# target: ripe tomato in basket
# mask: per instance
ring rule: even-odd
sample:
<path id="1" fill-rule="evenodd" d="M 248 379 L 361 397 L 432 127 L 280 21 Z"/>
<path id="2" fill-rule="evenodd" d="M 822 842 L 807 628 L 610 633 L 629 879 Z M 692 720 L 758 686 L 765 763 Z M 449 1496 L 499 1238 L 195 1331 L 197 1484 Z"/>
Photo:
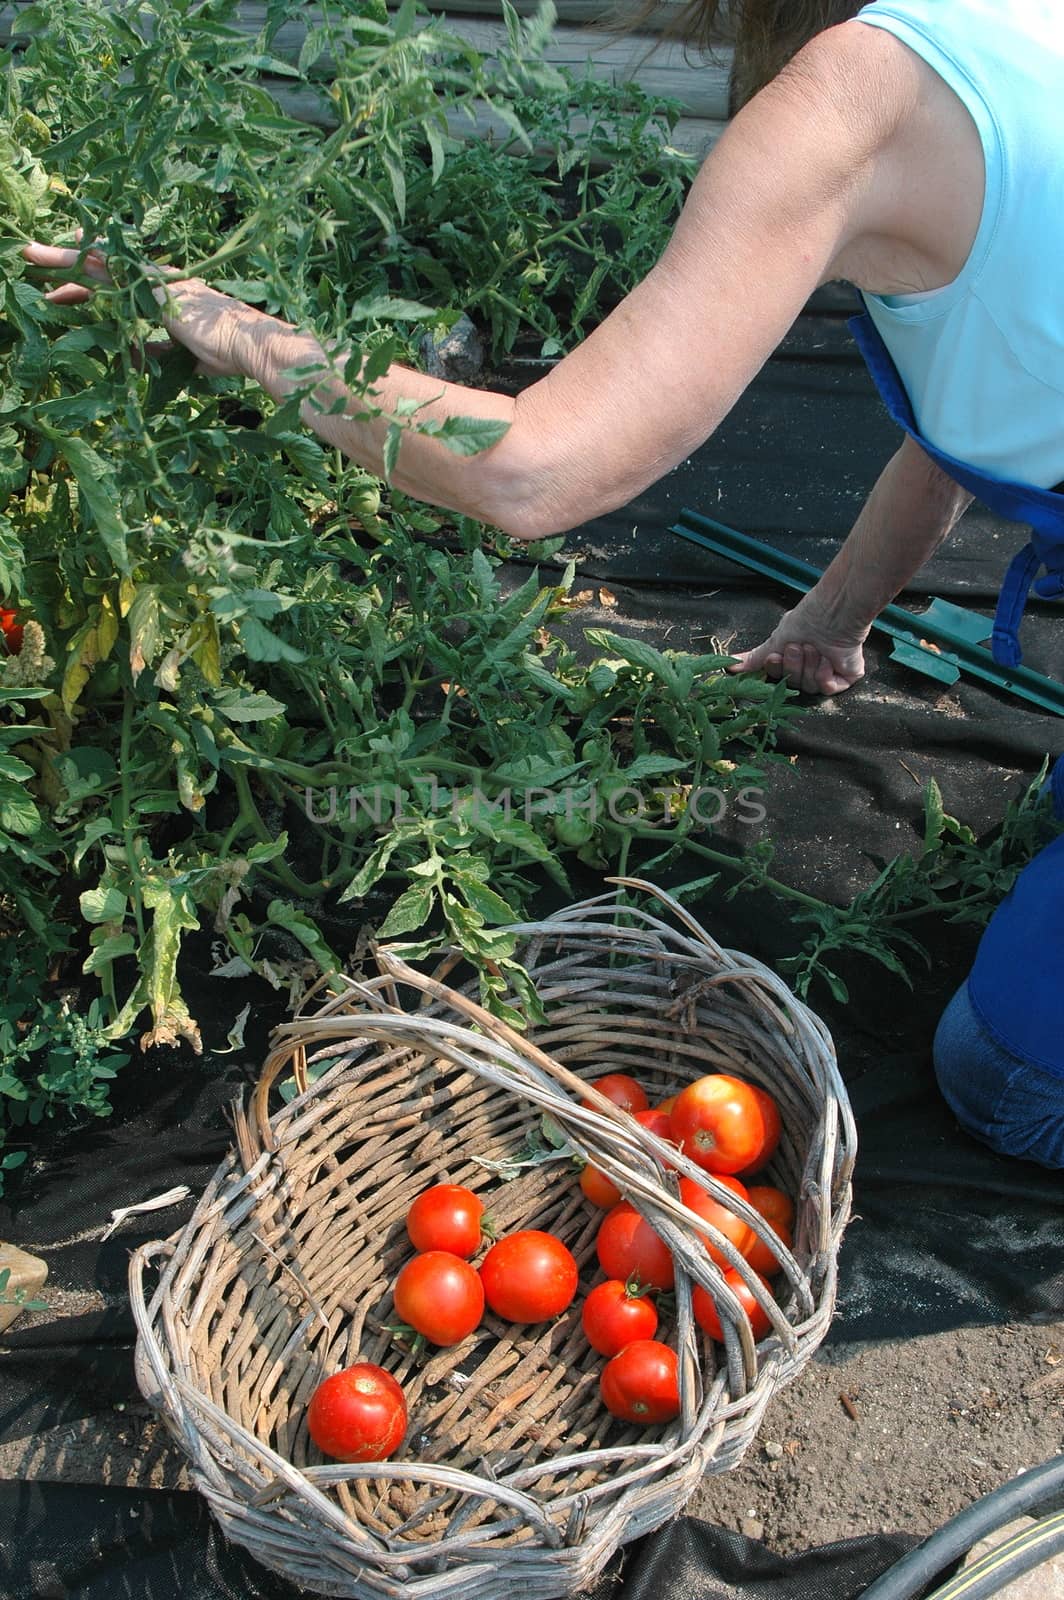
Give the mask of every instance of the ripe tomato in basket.
<path id="1" fill-rule="evenodd" d="M 673 1139 L 690 1159 L 714 1174 L 732 1174 L 752 1169 L 769 1141 L 765 1113 L 751 1085 L 743 1080 L 724 1074 L 713 1074 L 698 1079 L 680 1092 L 670 1114 Z"/>
<path id="2" fill-rule="evenodd" d="M 417 1255 L 401 1269 L 394 1286 L 394 1304 L 398 1317 L 433 1344 L 444 1347 L 459 1343 L 480 1324 L 484 1308 L 484 1290 L 477 1270 L 467 1261 L 441 1249 Z"/>
<path id="3" fill-rule="evenodd" d="M 676 1278 L 671 1250 L 650 1224 L 630 1202 L 622 1202 L 607 1214 L 600 1227 L 596 1242 L 599 1263 L 608 1277 L 626 1280 L 634 1276 L 647 1287 L 662 1290 L 672 1289 Z M 682 1203 L 713 1226 L 730 1241 L 741 1255 L 745 1255 L 755 1240 L 754 1230 L 724 1203 L 717 1200 L 704 1188 L 693 1180 L 682 1177 L 679 1186 Z M 745 1201 L 748 1192 L 739 1180 L 726 1175 L 715 1175 L 720 1183 Z M 710 1256 L 721 1267 L 729 1265 L 723 1253 L 708 1235 L 701 1235 Z"/>
<path id="4" fill-rule="evenodd" d="M 603 1210 L 608 1210 L 621 1201 L 621 1192 L 605 1173 L 589 1164 L 582 1169 L 579 1180 L 581 1191 L 591 1204 Z"/>
<path id="5" fill-rule="evenodd" d="M 622 1201 L 607 1213 L 599 1228 L 596 1245 L 599 1262 L 608 1278 L 624 1281 L 634 1277 L 649 1288 L 667 1290 L 673 1288 L 675 1276 L 671 1251 L 650 1224 L 630 1202 Z"/>
<path id="6" fill-rule="evenodd" d="M 358 1363 L 322 1381 L 312 1397 L 307 1414 L 307 1424 L 311 1439 L 322 1453 L 341 1461 L 360 1462 L 383 1460 L 394 1454 L 404 1440 L 407 1424 L 407 1408 L 402 1388 L 387 1371 L 371 1363 Z"/>
<path id="7" fill-rule="evenodd" d="M 553 1235 L 539 1230 L 523 1230 L 498 1240 L 491 1248 L 479 1268 L 486 1302 L 496 1314 L 514 1323 L 533 1323 L 553 1318 L 568 1308 L 577 1292 L 578 1268 L 574 1257 L 562 1241 Z"/>
<path id="8" fill-rule="evenodd" d="M 417 1252 L 446 1251 L 466 1259 L 475 1255 L 480 1247 L 483 1235 L 484 1204 L 474 1192 L 461 1185 L 438 1184 L 423 1192 L 411 1205 L 406 1218 L 407 1233 Z"/>
<path id="9" fill-rule="evenodd" d="M 632 1114 L 647 1109 L 649 1102 L 644 1090 L 633 1078 L 625 1073 L 608 1074 L 593 1081 L 591 1086 L 619 1108 Z M 579 1104 L 594 1109 L 589 1100 L 583 1099 Z"/>
<path id="10" fill-rule="evenodd" d="M 671 1141 L 671 1117 L 669 1112 L 663 1110 L 659 1107 L 648 1108 L 634 1114 L 634 1120 L 638 1122 L 660 1138 Z"/>
<path id="11" fill-rule="evenodd" d="M 686 1206 L 713 1226 L 733 1245 L 740 1255 L 746 1256 L 756 1238 L 753 1228 L 727 1207 L 726 1203 L 718 1201 L 704 1188 L 692 1179 L 680 1178 L 680 1198 Z M 748 1197 L 745 1186 L 737 1179 L 728 1175 L 713 1174 L 717 1181 L 744 1201 Z M 721 1249 L 706 1235 L 701 1235 L 711 1259 L 723 1269 L 729 1265 Z"/>
<path id="12" fill-rule="evenodd" d="M 759 1304 L 737 1270 L 729 1268 L 724 1274 L 724 1281 L 738 1298 L 750 1321 L 753 1336 L 756 1342 L 763 1338 L 771 1328 L 769 1316 Z M 710 1337 L 719 1342 L 724 1342 L 724 1336 L 720 1318 L 711 1294 L 700 1285 L 694 1284 L 692 1291 L 692 1309 L 696 1322 Z M 758 1272 L 757 1277 L 764 1288 L 771 1293 L 767 1280 Z"/>
<path id="13" fill-rule="evenodd" d="M 652 1339 L 657 1330 L 658 1316 L 654 1303 L 634 1284 L 611 1279 L 594 1287 L 587 1296 L 582 1311 L 582 1328 L 592 1348 L 604 1356 L 613 1357 L 628 1344 L 639 1339 Z"/>
<path id="14" fill-rule="evenodd" d="M 744 1174 L 758 1171 L 767 1164 L 775 1153 L 779 1143 L 782 1131 L 781 1116 L 776 1102 L 768 1092 L 754 1084 L 749 1084 L 761 1109 L 764 1120 L 764 1133 L 762 1146 L 748 1168 L 742 1169 Z"/>
<path id="15" fill-rule="evenodd" d="M 671 1117 L 669 1112 L 657 1107 L 635 1113 L 634 1119 L 656 1136 L 668 1142 L 673 1142 L 671 1127 Z"/>
<path id="16" fill-rule="evenodd" d="M 789 1249 L 793 1242 L 792 1232 L 795 1215 L 795 1206 L 790 1197 L 777 1187 L 766 1185 L 750 1186 L 748 1193 L 750 1203 L 765 1219 L 772 1230 Z M 745 1254 L 748 1261 L 758 1272 L 766 1276 L 772 1276 L 780 1270 L 780 1262 L 768 1245 L 757 1239 L 755 1243 Z"/>
<path id="17" fill-rule="evenodd" d="M 604 1403 L 613 1416 L 629 1422 L 648 1424 L 662 1423 L 677 1416 L 680 1408 L 677 1355 L 672 1349 L 656 1340 L 642 1339 L 631 1342 L 606 1364 L 600 1377 L 600 1393 Z"/>

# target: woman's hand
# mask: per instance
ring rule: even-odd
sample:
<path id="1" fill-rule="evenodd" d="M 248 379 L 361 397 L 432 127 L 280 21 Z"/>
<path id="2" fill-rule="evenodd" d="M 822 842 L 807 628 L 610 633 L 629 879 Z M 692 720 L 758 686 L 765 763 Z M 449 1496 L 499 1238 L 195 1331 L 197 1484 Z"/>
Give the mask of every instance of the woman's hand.
<path id="1" fill-rule="evenodd" d="M 162 322 L 172 339 L 186 347 L 196 358 L 199 373 L 212 376 L 250 376 L 246 364 L 239 359 L 237 347 L 243 347 L 243 335 L 272 321 L 238 300 L 214 290 L 198 278 L 181 278 L 175 269 L 149 269 L 162 280 L 152 292 L 164 311 Z M 104 252 L 98 247 L 55 247 L 32 241 L 23 248 L 23 256 L 29 264 L 57 276 L 76 271 L 90 282 L 67 281 L 48 292 L 45 297 L 52 304 L 73 305 L 88 301 L 98 286 L 112 286 Z"/>
<path id="2" fill-rule="evenodd" d="M 772 679 L 785 679 L 792 688 L 811 694 L 831 695 L 850 688 L 863 677 L 865 669 L 862 645 L 869 628 L 848 633 L 828 625 L 811 593 L 783 617 L 769 638 L 756 648 L 739 654 L 733 672 L 750 672 L 762 670 Z"/>
<path id="3" fill-rule="evenodd" d="M 256 336 L 267 324 L 280 325 L 240 301 L 211 288 L 199 278 L 171 280 L 153 290 L 156 300 L 164 309 L 163 324 L 172 338 L 191 352 L 197 360 L 197 372 L 211 376 L 251 376 L 247 353 Z"/>
<path id="4" fill-rule="evenodd" d="M 54 304 L 66 305 L 82 303 L 90 298 L 94 292 L 94 285 L 110 286 L 112 282 L 103 253 L 94 246 L 85 251 L 80 245 L 76 248 L 54 247 L 33 241 L 24 247 L 22 254 L 28 263 L 56 275 L 77 271 L 92 281 L 88 284 L 75 281 L 67 281 L 45 294 L 45 299 Z M 82 232 L 78 230 L 76 237 L 80 240 Z"/>

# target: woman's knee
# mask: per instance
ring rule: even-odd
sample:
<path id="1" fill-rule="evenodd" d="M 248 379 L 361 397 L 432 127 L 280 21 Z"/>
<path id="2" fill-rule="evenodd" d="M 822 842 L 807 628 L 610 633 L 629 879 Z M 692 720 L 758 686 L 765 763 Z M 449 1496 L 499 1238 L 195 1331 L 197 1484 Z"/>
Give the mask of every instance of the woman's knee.
<path id="1" fill-rule="evenodd" d="M 1031 1160 L 1054 1169 L 1064 1169 L 1064 1079 L 1010 1053 L 993 1038 L 973 1008 L 963 985 L 944 1012 L 934 1042 L 934 1065 L 940 1089 L 962 1127 L 1001 1155 Z"/>

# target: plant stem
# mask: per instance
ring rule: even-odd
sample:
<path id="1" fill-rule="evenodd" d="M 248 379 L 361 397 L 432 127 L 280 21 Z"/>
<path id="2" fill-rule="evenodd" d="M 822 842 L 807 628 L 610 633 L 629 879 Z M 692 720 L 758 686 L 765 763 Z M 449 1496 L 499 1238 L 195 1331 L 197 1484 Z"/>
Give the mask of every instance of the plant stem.
<path id="1" fill-rule="evenodd" d="M 760 877 L 754 887 L 767 889 L 776 894 L 818 910 L 824 909 L 828 903 L 819 898 L 797 889 L 766 873 Z M 694 842 L 688 835 L 683 840 L 684 848 L 705 859 L 710 860 L 733 872 L 739 873 L 743 868 L 742 859 Z"/>
<path id="2" fill-rule="evenodd" d="M 275 841 L 257 807 L 246 771 L 236 767 L 233 774 L 234 782 L 238 794 L 241 813 L 248 824 L 262 843 L 274 843 Z M 321 883 L 311 885 L 298 878 L 282 858 L 263 865 L 263 870 L 273 876 L 291 892 L 303 898 L 318 899 L 323 891 Z"/>
<path id="3" fill-rule="evenodd" d="M 124 697 L 120 741 L 119 767 L 120 773 L 120 826 L 125 844 L 126 858 L 130 879 L 131 897 L 139 944 L 144 944 L 145 927 L 139 867 L 132 830 L 132 782 L 131 741 L 133 710 L 132 694 Z"/>

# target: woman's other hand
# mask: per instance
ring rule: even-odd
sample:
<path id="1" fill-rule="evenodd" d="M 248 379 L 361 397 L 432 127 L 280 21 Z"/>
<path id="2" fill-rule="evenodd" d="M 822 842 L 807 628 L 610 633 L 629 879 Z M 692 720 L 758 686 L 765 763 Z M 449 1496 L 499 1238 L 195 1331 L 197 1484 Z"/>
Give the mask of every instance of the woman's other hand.
<path id="1" fill-rule="evenodd" d="M 869 630 L 842 631 L 829 625 L 818 613 L 818 607 L 811 594 L 784 616 L 769 638 L 756 648 L 739 653 L 732 672 L 764 671 L 770 679 L 785 679 L 792 688 L 811 694 L 832 695 L 851 687 L 864 676 L 863 642 Z"/>

